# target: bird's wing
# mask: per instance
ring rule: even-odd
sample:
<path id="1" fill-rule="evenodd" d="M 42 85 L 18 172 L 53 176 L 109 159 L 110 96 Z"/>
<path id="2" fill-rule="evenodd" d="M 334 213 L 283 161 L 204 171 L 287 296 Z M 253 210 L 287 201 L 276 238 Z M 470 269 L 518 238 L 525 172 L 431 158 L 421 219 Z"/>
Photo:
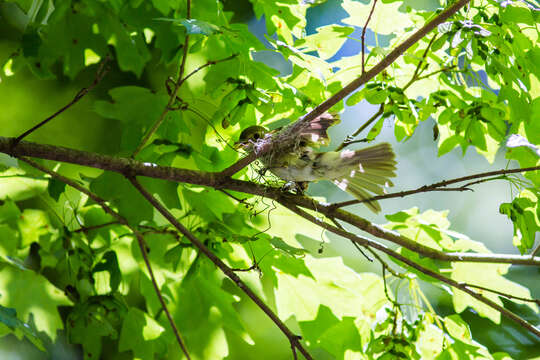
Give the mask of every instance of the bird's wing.
<path id="1" fill-rule="evenodd" d="M 329 127 L 339 122 L 339 117 L 337 114 L 333 114 L 326 112 L 307 123 L 300 133 L 300 137 L 306 140 L 309 146 L 317 147 L 324 146 L 328 145 L 330 141 L 327 131 Z"/>

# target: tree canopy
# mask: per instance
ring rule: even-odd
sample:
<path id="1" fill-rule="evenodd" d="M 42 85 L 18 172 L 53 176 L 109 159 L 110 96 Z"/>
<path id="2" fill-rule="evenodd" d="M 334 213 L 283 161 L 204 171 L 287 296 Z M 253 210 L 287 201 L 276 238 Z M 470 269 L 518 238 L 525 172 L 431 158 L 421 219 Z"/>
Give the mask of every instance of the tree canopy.
<path id="1" fill-rule="evenodd" d="M 0 125 L 0 333 L 35 348 L 36 358 L 126 359 L 522 359 L 540 356 L 538 300 L 540 208 L 540 89 L 539 4 L 530 0 L 381 1 L 267 0 L 233 1 L 205 0 L 68 0 L 0 0 L 1 103 L 5 109 Z M 342 150 L 379 142 L 390 127 L 395 143 L 414 141 L 423 125 L 432 129 L 432 142 L 423 144 L 443 159 L 459 148 L 461 157 L 473 151 L 482 156 L 488 170 L 458 173 L 410 188 L 400 187 L 400 171 L 388 193 L 371 197 L 381 202 L 384 219 L 379 225 L 350 198 L 333 201 L 324 191 L 292 191 L 257 159 L 274 149 L 287 149 L 303 124 L 323 114 L 352 114 L 359 105 L 370 114 L 355 122 L 329 150 Z M 469 192 L 497 181 L 508 185 L 507 201 L 497 203 L 494 211 L 514 226 L 504 237 L 514 250 L 499 254 L 490 250 L 488 239 L 473 239 L 452 227 L 443 202 L 437 210 L 416 205 L 414 195 L 448 193 L 467 199 Z M 267 146 L 254 152 L 234 146 L 243 129 L 259 124 L 286 136 L 269 138 Z M 409 197 L 411 206 L 390 212 L 387 205 L 392 199 Z M 316 11 L 333 19 L 315 28 L 309 23 Z M 363 271 L 348 264 L 351 257 L 358 263 L 372 263 L 378 266 Z M 348 244 L 348 253 L 327 249 L 327 242 Z M 469 219 L 478 227 L 491 227 L 479 217 Z M 507 343 L 498 342 L 495 332 L 505 333 Z M 506 159 L 506 167 L 497 167 L 496 157 Z M 522 269 L 525 276 L 512 275 L 513 269 Z"/>

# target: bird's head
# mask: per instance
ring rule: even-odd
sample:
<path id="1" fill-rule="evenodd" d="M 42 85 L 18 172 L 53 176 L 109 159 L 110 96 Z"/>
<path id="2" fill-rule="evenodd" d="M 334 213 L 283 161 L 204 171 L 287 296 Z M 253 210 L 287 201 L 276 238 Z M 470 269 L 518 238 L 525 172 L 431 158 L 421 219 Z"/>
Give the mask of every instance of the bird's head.
<path id="1" fill-rule="evenodd" d="M 238 142 L 235 143 L 235 147 L 240 148 L 246 148 L 261 139 L 263 139 L 268 132 L 268 130 L 261 126 L 255 125 L 249 127 L 242 131 L 239 138 Z"/>

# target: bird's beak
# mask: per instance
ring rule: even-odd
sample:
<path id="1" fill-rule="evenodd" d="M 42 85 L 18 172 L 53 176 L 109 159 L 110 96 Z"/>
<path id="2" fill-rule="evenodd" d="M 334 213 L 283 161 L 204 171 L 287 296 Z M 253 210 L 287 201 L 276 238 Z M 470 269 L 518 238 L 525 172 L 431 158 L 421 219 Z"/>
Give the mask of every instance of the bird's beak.
<path id="1" fill-rule="evenodd" d="M 246 148 L 248 144 L 246 142 L 238 141 L 234 143 L 233 146 L 236 150 L 243 149 L 245 149 Z"/>

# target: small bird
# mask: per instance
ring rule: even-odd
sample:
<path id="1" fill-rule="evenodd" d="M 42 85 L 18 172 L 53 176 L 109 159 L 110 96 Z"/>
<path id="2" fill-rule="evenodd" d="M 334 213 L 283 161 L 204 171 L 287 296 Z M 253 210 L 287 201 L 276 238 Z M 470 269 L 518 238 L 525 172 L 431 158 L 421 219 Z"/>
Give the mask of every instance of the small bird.
<path id="1" fill-rule="evenodd" d="M 349 150 L 321 152 L 315 150 L 321 146 L 330 144 L 327 129 L 339 121 L 338 117 L 327 112 L 304 125 L 298 132 L 292 147 L 285 149 L 279 149 L 280 137 L 287 137 L 288 128 L 271 132 L 261 126 L 252 126 L 245 129 L 241 134 L 237 144 L 247 149 L 255 151 L 265 146 L 272 140 L 273 149 L 260 158 L 266 168 L 281 179 L 298 184 L 298 188 L 303 189 L 308 182 L 323 180 L 330 180 L 342 190 L 348 192 L 360 201 L 385 193 L 384 188 L 393 185 L 389 178 L 394 177 L 396 166 L 395 156 L 389 143 L 383 143 L 359 150 Z M 369 209 L 377 213 L 381 210 L 380 204 L 376 201 L 364 202 Z"/>

